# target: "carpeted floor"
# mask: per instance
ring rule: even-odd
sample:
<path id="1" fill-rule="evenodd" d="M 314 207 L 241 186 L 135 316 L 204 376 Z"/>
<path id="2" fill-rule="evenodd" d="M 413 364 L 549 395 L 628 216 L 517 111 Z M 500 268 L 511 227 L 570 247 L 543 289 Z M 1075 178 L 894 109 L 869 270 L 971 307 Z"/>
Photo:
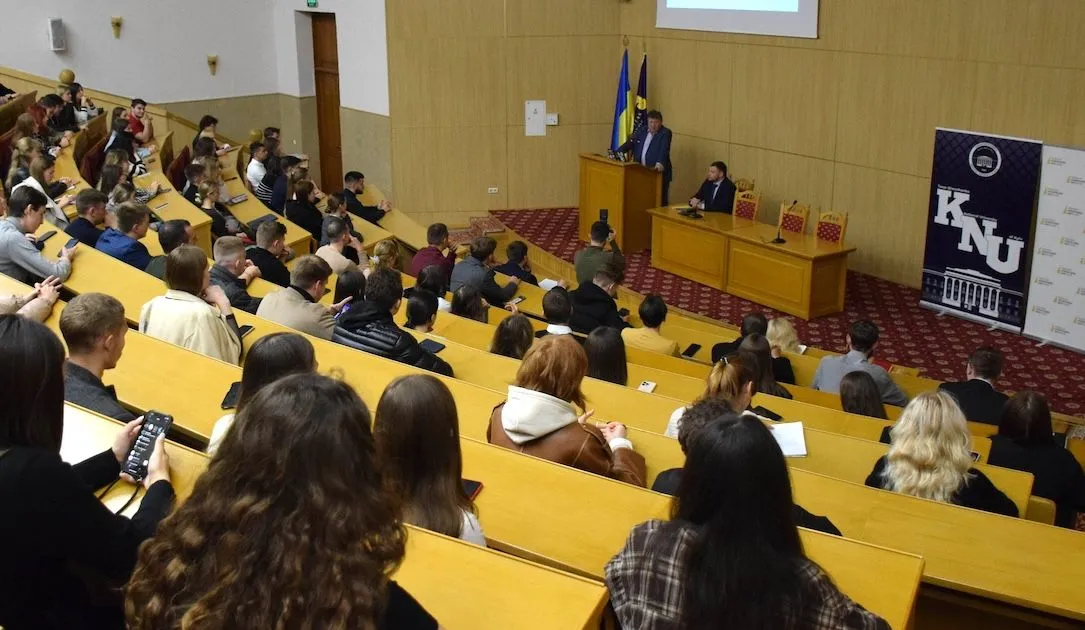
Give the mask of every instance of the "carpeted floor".
<path id="1" fill-rule="evenodd" d="M 877 354 L 889 362 L 921 368 L 923 375 L 940 380 L 963 380 L 968 354 L 978 345 L 991 344 L 1006 354 L 1006 366 L 999 388 L 1009 390 L 1032 389 L 1045 393 L 1054 410 L 1077 415 L 1085 413 L 1085 359 L 1079 354 L 1052 347 L 1038 347 L 1036 343 L 1021 336 L 1000 331 L 988 331 L 984 326 L 950 316 L 939 317 L 936 313 L 919 307 L 919 290 L 860 273 L 849 272 L 845 312 L 809 321 L 790 316 L 804 343 L 835 351 L 844 351 L 847 325 L 854 320 L 867 317 L 877 323 L 882 332 Z M 641 293 L 659 293 L 671 305 L 737 325 L 746 312 L 759 309 L 771 318 L 782 314 L 748 301 L 650 267 L 650 251 L 628 255 L 626 285 Z M 494 211 L 495 217 L 526 239 L 571 263 L 575 252 L 584 245 L 577 238 L 578 211 L 574 209 Z"/>

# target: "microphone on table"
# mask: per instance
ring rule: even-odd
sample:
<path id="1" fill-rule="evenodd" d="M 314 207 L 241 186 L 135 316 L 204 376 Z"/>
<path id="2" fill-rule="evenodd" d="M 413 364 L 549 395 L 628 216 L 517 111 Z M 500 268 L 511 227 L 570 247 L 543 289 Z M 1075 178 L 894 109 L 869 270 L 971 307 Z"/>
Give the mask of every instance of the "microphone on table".
<path id="1" fill-rule="evenodd" d="M 786 243 L 786 240 L 782 238 L 781 230 L 782 228 L 782 217 L 778 224 L 777 236 L 769 243 L 776 244 L 781 244 Z M 785 212 L 793 209 L 797 205 L 798 201 L 794 200 L 792 204 L 787 209 Z"/>

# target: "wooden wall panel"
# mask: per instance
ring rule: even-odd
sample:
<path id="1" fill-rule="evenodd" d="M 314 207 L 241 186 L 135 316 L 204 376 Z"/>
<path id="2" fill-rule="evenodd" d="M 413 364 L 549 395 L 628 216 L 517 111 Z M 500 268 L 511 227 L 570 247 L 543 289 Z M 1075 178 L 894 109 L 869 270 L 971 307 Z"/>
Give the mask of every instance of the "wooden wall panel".
<path id="1" fill-rule="evenodd" d="M 678 204 L 686 202 L 697 190 L 706 177 L 707 167 L 714 161 L 719 160 L 731 164 L 731 146 L 725 142 L 692 136 L 688 136 L 676 133 L 673 138 L 671 156 L 675 175 L 670 188 L 670 203 Z"/>
<path id="2" fill-rule="evenodd" d="M 546 137 L 525 137 L 523 126 L 508 126 L 508 207 L 525 208 L 575 207 L 578 203 L 579 162 L 577 157 L 579 153 L 605 151 L 611 130 L 611 124 L 599 124 L 562 125 L 550 128 Z"/>
<path id="3" fill-rule="evenodd" d="M 395 42 L 406 39 L 425 40 L 443 37 L 453 38 L 502 37 L 505 32 L 504 12 L 505 0 L 393 0 L 386 3 L 386 22 L 389 47 Z M 390 72 L 390 81 L 396 81 L 396 75 Z"/>
<path id="4" fill-rule="evenodd" d="M 520 37 L 507 39 L 507 115 L 509 125 L 523 126 L 524 100 L 546 99 L 548 111 L 559 113 L 561 125 L 612 123 L 615 89 L 606 89 L 600 79 L 613 74 L 612 83 L 618 75 L 616 68 L 618 37 L 612 36 L 595 36 Z"/>
<path id="5" fill-rule="evenodd" d="M 972 123 L 977 130 L 1039 139 L 1053 144 L 1085 145 L 1085 119 L 1081 105 L 1085 100 L 1085 70 L 1045 68 L 1015 65 L 978 64 L 976 88 L 972 99 Z"/>
<path id="6" fill-rule="evenodd" d="M 797 201 L 809 205 L 812 210 L 820 206 L 822 210 L 828 210 L 832 204 L 833 192 L 834 163 L 827 160 L 732 144 L 729 168 L 732 178 L 756 179 L 756 188 L 762 192 L 760 220 L 769 223 L 776 223 L 781 203 Z M 812 222 L 807 231 L 812 231 Z"/>
<path id="7" fill-rule="evenodd" d="M 732 61 L 737 47 L 696 41 L 649 38 L 645 42 L 649 60 L 649 107 L 664 112 L 664 122 L 673 132 L 727 142 L 730 136 L 732 85 Z M 631 81 L 635 90 L 640 65 L 641 49 L 631 46 Z"/>
<path id="8" fill-rule="evenodd" d="M 585 35 L 589 36 L 606 34 L 615 35 L 620 33 L 620 15 L 613 2 L 605 0 L 556 0 L 536 1 L 514 0 L 506 3 L 507 34 L 512 37 L 520 36 Z"/>

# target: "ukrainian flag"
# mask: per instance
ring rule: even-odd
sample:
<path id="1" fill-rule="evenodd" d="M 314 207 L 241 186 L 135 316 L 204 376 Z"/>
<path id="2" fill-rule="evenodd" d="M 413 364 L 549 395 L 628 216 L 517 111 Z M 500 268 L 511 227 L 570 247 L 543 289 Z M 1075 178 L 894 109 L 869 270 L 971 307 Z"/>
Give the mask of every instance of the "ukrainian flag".
<path id="1" fill-rule="evenodd" d="M 629 140 L 632 134 L 634 117 L 634 98 L 629 81 L 628 72 L 628 49 L 624 54 L 618 84 L 611 144 L 611 150 L 615 151 Z"/>

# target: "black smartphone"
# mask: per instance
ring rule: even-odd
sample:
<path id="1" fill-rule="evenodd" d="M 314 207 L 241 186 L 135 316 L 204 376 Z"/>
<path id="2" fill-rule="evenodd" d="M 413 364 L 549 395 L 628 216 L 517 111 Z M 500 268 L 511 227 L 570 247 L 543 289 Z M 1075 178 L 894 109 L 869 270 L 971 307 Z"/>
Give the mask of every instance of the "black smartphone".
<path id="1" fill-rule="evenodd" d="M 430 352 L 436 354 L 443 350 L 446 346 L 431 339 L 423 339 L 420 343 L 421 348 Z"/>
<path id="2" fill-rule="evenodd" d="M 47 232 L 36 238 L 37 244 L 43 244 L 58 233 L 56 230 L 51 230 Z"/>
<path id="3" fill-rule="evenodd" d="M 472 500 L 476 498 L 480 492 L 483 486 L 482 482 L 466 479 L 462 479 L 462 484 L 466 495 Z"/>
<path id="4" fill-rule="evenodd" d="M 689 358 L 693 357 L 702 347 L 700 344 L 692 343 L 683 351 L 682 356 Z"/>
<path id="5" fill-rule="evenodd" d="M 630 312 L 628 308 L 622 308 L 618 309 L 618 312 L 619 316 L 624 318 L 625 317 L 629 316 Z"/>
<path id="6" fill-rule="evenodd" d="M 78 237 L 74 237 L 69 239 L 65 245 L 65 249 L 69 249 L 75 247 L 80 241 Z"/>
<path id="7" fill-rule="evenodd" d="M 599 220 L 605 223 L 608 223 L 609 211 L 608 209 L 600 209 L 599 214 Z"/>
<path id="8" fill-rule="evenodd" d="M 147 474 L 150 457 L 158 437 L 166 435 L 172 425 L 173 420 L 172 416 L 152 410 L 145 412 L 140 430 L 129 451 L 122 468 L 122 472 L 127 474 L 137 481 L 142 481 Z"/>
<path id="9" fill-rule="evenodd" d="M 249 333 L 251 333 L 254 327 L 251 325 L 243 325 L 239 327 L 240 336 L 243 340 Z"/>
<path id="10" fill-rule="evenodd" d="M 239 382 L 232 383 L 221 404 L 223 410 L 236 408 L 239 400 L 241 388 L 241 383 Z"/>
<path id="11" fill-rule="evenodd" d="M 513 298 L 510 302 L 512 304 L 518 304 L 524 301 L 526 297 L 521 295 Z"/>

